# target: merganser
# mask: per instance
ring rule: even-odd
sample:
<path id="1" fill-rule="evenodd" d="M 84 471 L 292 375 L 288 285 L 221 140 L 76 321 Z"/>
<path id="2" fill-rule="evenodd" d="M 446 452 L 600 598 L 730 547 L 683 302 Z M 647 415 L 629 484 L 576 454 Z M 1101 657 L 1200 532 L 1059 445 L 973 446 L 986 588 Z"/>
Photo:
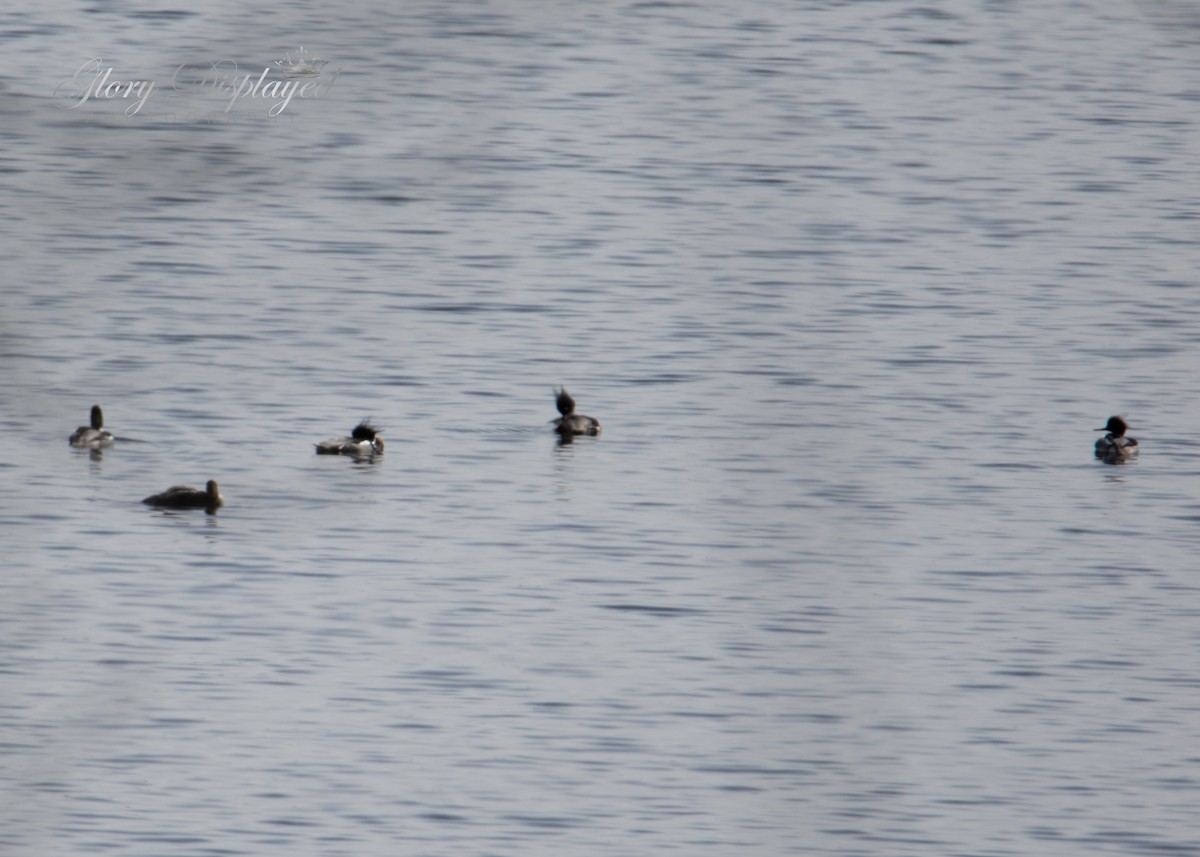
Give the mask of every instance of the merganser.
<path id="1" fill-rule="evenodd" d="M 94 405 L 91 410 L 90 421 L 90 426 L 80 426 L 69 438 L 69 442 L 72 446 L 96 449 L 114 445 L 115 437 L 107 431 L 103 430 L 103 413 L 99 405 Z"/>
<path id="2" fill-rule="evenodd" d="M 1095 431 L 1107 431 L 1106 435 L 1095 442 L 1095 456 L 1109 463 L 1117 463 L 1125 461 L 1137 456 L 1139 451 L 1139 445 L 1137 439 L 1125 436 L 1129 426 L 1121 416 L 1111 416 L 1104 427 Z"/>
<path id="3" fill-rule="evenodd" d="M 324 441 L 316 444 L 317 454 L 327 454 L 334 455 L 339 454 L 363 457 L 370 457 L 384 453 L 384 442 L 378 435 L 378 430 L 365 419 L 353 429 L 349 437 Z"/>
<path id="4" fill-rule="evenodd" d="M 601 429 L 599 421 L 591 417 L 575 413 L 575 400 L 566 392 L 565 387 L 556 391 L 556 406 L 562 416 L 554 420 L 555 430 L 561 435 L 568 437 L 576 435 L 587 435 L 592 436 L 599 435 Z"/>

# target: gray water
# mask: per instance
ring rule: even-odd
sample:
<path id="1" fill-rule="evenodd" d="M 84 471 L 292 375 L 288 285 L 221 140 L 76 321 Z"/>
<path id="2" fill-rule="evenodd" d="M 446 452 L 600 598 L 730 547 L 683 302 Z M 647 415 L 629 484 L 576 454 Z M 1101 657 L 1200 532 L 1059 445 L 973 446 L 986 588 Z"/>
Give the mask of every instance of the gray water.
<path id="1" fill-rule="evenodd" d="M 53 3 L 0 15 L 0 476 L 0 852 L 5 855 L 994 855 L 1200 854 L 1200 588 L 1198 190 L 1200 11 L 1173 2 L 509 3 L 293 4 L 273 14 L 236 4 Z M 326 91 L 268 116 L 272 101 L 169 86 L 173 73 L 231 60 L 255 75 L 298 47 L 325 59 Z M 65 101 L 60 85 L 93 56 L 119 80 L 156 80 L 160 86 L 132 116 L 130 99 Z M 363 416 L 381 425 L 388 451 L 374 463 L 314 455 L 313 442 L 344 434 Z M 227 504 L 219 513 L 154 511 L 138 501 L 171 485 L 218 479 Z M 1144 449 L 1137 463 L 1111 467 L 1092 459 L 1093 428 L 1125 413 Z M 552 387 L 565 383 L 604 434 L 557 445 Z M 97 454 L 65 443 L 98 402 L 119 443 Z"/>

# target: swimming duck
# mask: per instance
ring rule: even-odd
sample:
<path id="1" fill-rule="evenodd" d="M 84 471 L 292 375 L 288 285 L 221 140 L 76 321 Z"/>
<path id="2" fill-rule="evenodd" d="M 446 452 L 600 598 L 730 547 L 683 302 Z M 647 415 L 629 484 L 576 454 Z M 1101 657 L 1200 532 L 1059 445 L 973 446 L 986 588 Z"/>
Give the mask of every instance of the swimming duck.
<path id="1" fill-rule="evenodd" d="M 1106 435 L 1095 442 L 1095 456 L 1110 463 L 1115 463 L 1125 461 L 1138 455 L 1139 447 L 1138 441 L 1134 438 L 1125 436 L 1129 426 L 1121 416 L 1111 416 L 1104 427 L 1095 431 L 1107 431 Z"/>
<path id="2" fill-rule="evenodd" d="M 324 441 L 316 444 L 317 454 L 338 454 L 368 457 L 384 453 L 384 442 L 378 435 L 379 430 L 364 420 L 353 429 L 349 437 Z"/>
<path id="3" fill-rule="evenodd" d="M 115 438 L 111 433 L 103 430 L 103 413 L 99 405 L 94 405 L 91 410 L 90 421 L 90 426 L 80 426 L 69 438 L 69 442 L 72 446 L 96 449 L 113 445 Z"/>
<path id="4" fill-rule="evenodd" d="M 565 437 L 577 435 L 585 435 L 594 436 L 600 434 L 600 422 L 594 418 L 575 413 L 575 402 L 564 387 L 556 391 L 556 406 L 562 417 L 553 420 L 556 432 Z"/>
<path id="5" fill-rule="evenodd" d="M 220 493 L 216 480 L 209 480 L 204 491 L 188 486 L 176 485 L 161 493 L 146 498 L 141 502 L 152 506 L 175 509 L 203 508 L 210 514 L 214 514 L 218 508 L 223 505 L 223 498 Z"/>

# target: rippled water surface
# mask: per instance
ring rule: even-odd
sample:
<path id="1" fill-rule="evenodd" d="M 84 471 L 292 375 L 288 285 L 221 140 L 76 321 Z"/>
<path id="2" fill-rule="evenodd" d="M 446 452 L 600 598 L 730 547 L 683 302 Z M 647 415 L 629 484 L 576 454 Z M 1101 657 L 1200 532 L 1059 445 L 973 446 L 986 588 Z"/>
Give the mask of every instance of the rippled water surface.
<path id="1" fill-rule="evenodd" d="M 1200 589 L 1198 189 L 1200 14 L 1186 2 L 547 3 L 295 4 L 273 15 L 239 5 L 52 4 L 0 15 L 0 477 L 0 853 L 7 855 L 814 855 L 1200 855 Z M 232 69 L 283 85 L 275 61 L 300 48 L 327 60 L 316 97 L 235 99 L 214 85 L 171 87 L 172 77 Z M 227 498 L 219 513 L 154 511 L 138 501 L 171 485 L 212 479 Z M 1144 449 L 1137 463 L 1111 467 L 1092 459 L 1093 428 L 1125 413 Z M 603 435 L 560 446 L 549 425 L 559 383 L 604 425 Z M 139 111 L 129 98 L 80 98 L 71 79 L 92 59 L 115 80 L 157 82 Z M 382 427 L 387 452 L 373 463 L 313 453 L 366 416 Z M 98 454 L 65 443 L 98 402 L 119 442 Z"/>

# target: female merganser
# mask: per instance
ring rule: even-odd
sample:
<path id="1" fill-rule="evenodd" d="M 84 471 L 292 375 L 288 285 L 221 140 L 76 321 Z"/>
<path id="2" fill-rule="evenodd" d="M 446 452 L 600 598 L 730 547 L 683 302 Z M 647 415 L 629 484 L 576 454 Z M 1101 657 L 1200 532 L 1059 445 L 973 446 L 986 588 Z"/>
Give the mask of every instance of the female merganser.
<path id="1" fill-rule="evenodd" d="M 115 438 L 111 433 L 103 430 L 103 413 L 99 405 L 94 405 L 91 410 L 90 426 L 80 426 L 69 438 L 69 442 L 72 446 L 96 449 L 113 445 Z"/>
<path id="2" fill-rule="evenodd" d="M 204 491 L 188 486 L 174 486 L 159 494 L 145 498 L 142 502 L 148 505 L 173 509 L 204 508 L 208 514 L 214 514 L 219 507 L 223 505 L 223 498 L 220 493 L 217 482 L 213 480 L 209 480 Z"/>
<path id="3" fill-rule="evenodd" d="M 1125 436 L 1129 426 L 1121 416 L 1111 416 L 1104 427 L 1095 431 L 1107 431 L 1106 435 L 1095 442 L 1095 456 L 1110 463 L 1118 463 L 1137 456 L 1139 451 L 1138 441 L 1134 438 Z"/>
<path id="4" fill-rule="evenodd" d="M 575 413 L 575 400 L 566 392 L 565 387 L 556 391 L 556 406 L 562 417 L 553 420 L 557 432 L 565 437 L 577 435 L 585 435 L 594 436 L 600 434 L 600 423 L 595 418 Z"/>
<path id="5" fill-rule="evenodd" d="M 338 454 L 368 457 L 384 453 L 384 442 L 378 435 L 379 430 L 372 426 L 368 421 L 364 420 L 353 429 L 349 437 L 324 441 L 316 444 L 317 454 Z"/>

